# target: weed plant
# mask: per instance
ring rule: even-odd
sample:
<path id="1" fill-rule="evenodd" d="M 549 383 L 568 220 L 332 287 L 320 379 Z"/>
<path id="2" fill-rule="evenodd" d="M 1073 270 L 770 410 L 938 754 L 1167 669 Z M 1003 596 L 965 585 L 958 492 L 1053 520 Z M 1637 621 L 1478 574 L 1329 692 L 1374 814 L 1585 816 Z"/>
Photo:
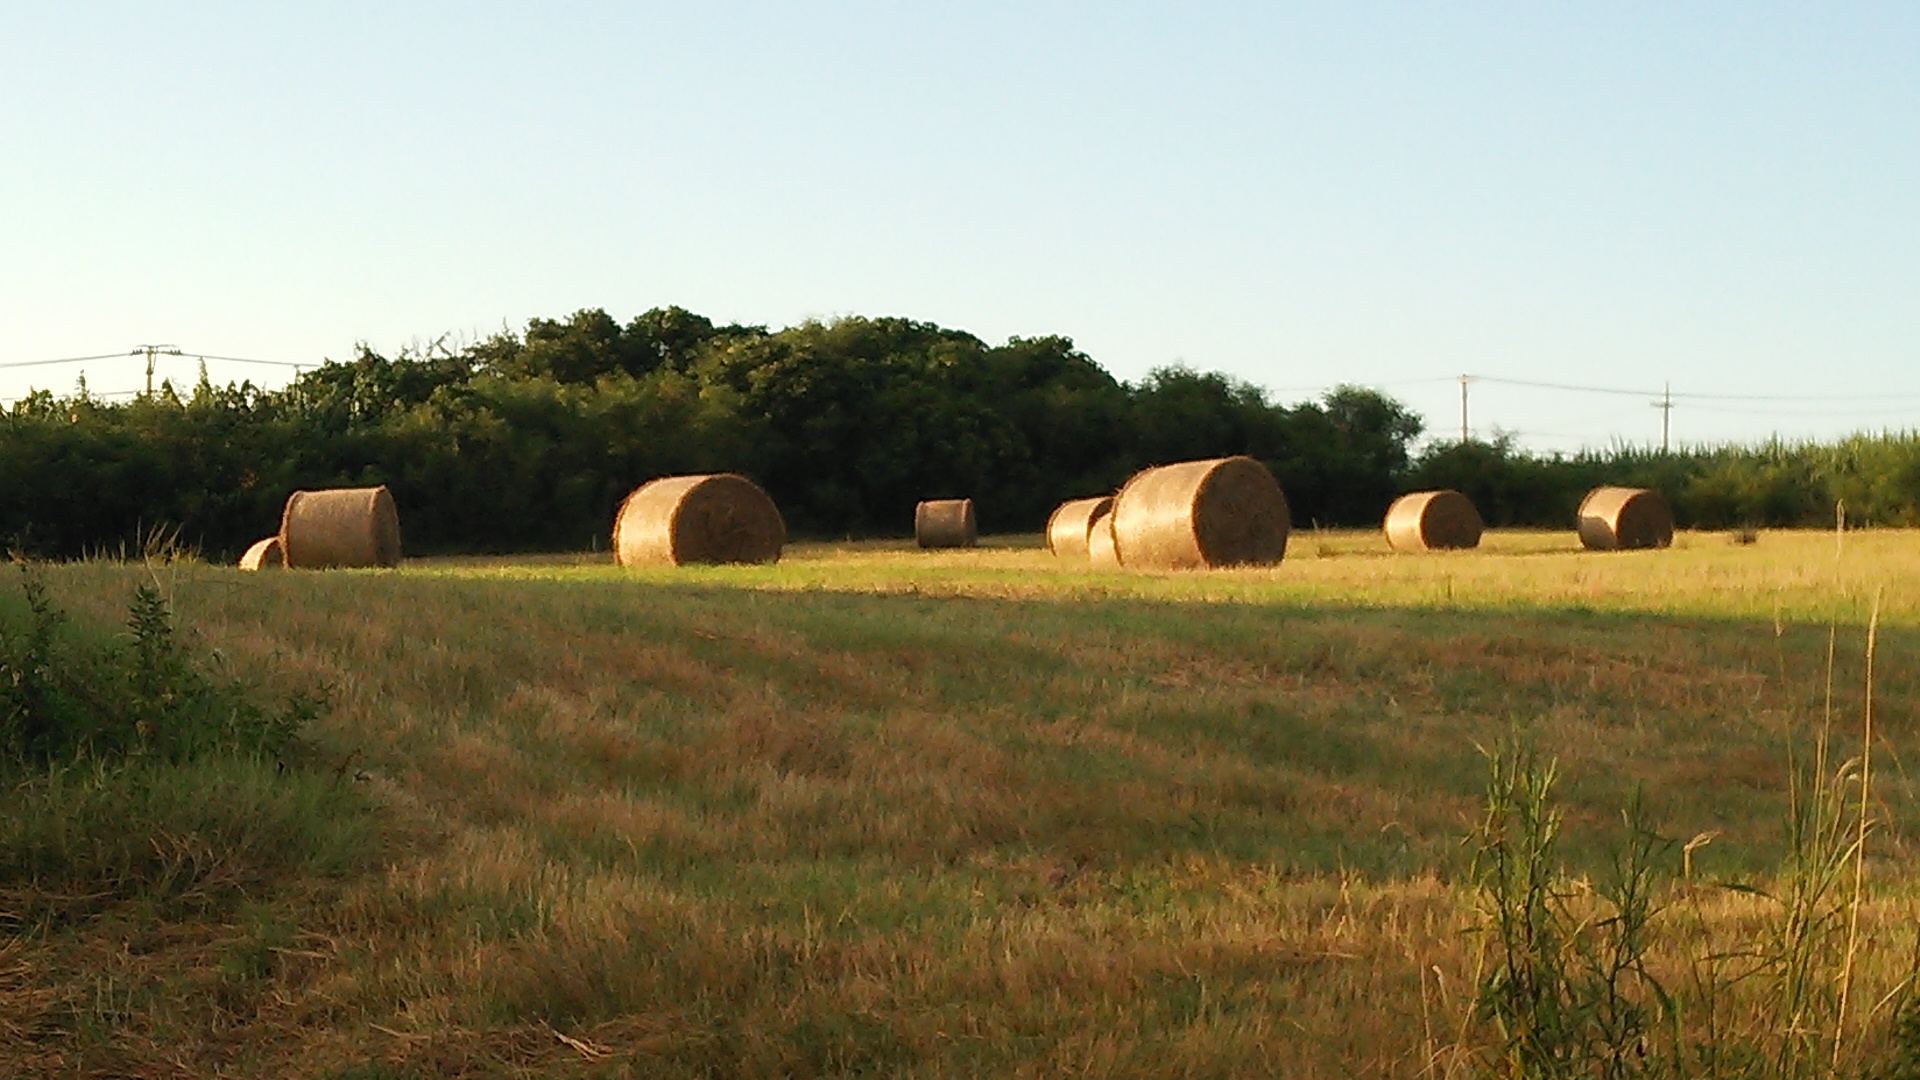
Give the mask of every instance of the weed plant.
<path id="1" fill-rule="evenodd" d="M 169 604 L 154 581 L 140 581 L 133 590 L 123 633 L 115 638 L 72 623 L 51 601 L 44 579 L 22 563 L 17 600 L 0 605 L 0 782 L 8 790 L 8 810 L 0 825 L 0 931 L 18 931 L 41 918 L 67 919 L 130 898 L 169 907 L 215 907 L 304 866 L 337 867 L 350 862 L 366 831 L 337 780 L 316 771 L 302 757 L 301 731 L 318 715 L 319 697 L 297 692 L 276 708 L 265 707 L 243 681 L 218 677 L 178 638 Z"/>
<path id="2" fill-rule="evenodd" d="M 1610 1080 L 1662 1074 L 1660 1049 L 1676 1016 L 1674 999 L 1649 967 L 1655 939 L 1651 923 L 1661 912 L 1662 867 L 1676 845 L 1649 827 L 1638 796 L 1624 812 L 1625 835 L 1606 874 L 1598 881 L 1570 879 L 1557 857 L 1561 817 L 1550 802 L 1555 767 L 1510 743 L 1491 754 L 1485 815 L 1477 831 L 1473 877 L 1481 900 L 1482 930 L 1491 938 L 1494 958 L 1479 986 L 1478 1010 L 1497 1036 L 1489 1056 L 1490 1072 L 1514 1078 L 1600 1077 Z"/>
<path id="3" fill-rule="evenodd" d="M 1477 1057 L 1487 1074 L 1522 1080 L 1653 1077 L 1752 1078 L 1795 1080 L 1851 1075 L 1879 1078 L 1920 1076 L 1920 1018 L 1912 1001 L 1916 963 L 1894 972 L 1878 957 L 1880 999 L 1856 1016 L 1853 1001 L 1864 967 L 1862 919 L 1871 917 L 1866 871 L 1868 841 L 1883 822 L 1873 792 L 1874 659 L 1878 628 L 1877 607 L 1868 622 L 1860 753 L 1836 765 L 1833 761 L 1836 628 L 1828 633 L 1825 697 L 1809 758 L 1789 752 L 1784 854 L 1778 870 L 1740 882 L 1698 883 L 1692 875 L 1691 855 L 1713 837 L 1703 834 L 1683 845 L 1651 828 L 1638 794 L 1623 812 L 1624 832 L 1607 872 L 1597 879 L 1568 873 L 1557 846 L 1564 815 L 1551 801 L 1556 766 L 1512 738 L 1490 755 L 1484 815 L 1473 836 L 1478 927 L 1488 950 L 1478 983 L 1473 1015 L 1491 1034 Z M 1757 902 L 1746 919 L 1729 920 L 1725 906 L 1710 912 L 1702 897 L 1714 890 Z"/>

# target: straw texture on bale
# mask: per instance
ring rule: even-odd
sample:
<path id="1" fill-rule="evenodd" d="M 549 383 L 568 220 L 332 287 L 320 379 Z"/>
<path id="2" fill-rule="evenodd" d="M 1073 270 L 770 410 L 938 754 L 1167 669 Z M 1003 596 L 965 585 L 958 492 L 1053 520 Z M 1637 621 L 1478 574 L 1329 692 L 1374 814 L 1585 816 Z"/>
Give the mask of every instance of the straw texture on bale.
<path id="1" fill-rule="evenodd" d="M 1671 508 L 1663 496 L 1649 489 L 1603 486 L 1594 489 L 1584 498 L 1578 510 L 1578 532 L 1583 545 L 1589 550 L 1616 550 L 1666 547 L 1671 545 L 1674 525 Z"/>
<path id="2" fill-rule="evenodd" d="M 1280 486 L 1264 465 L 1249 457 L 1239 456 L 1173 464 L 1146 469 L 1134 475 L 1117 495 L 1112 512 L 1112 526 L 1119 563 L 1128 568 L 1192 569 L 1275 564 L 1283 558 L 1290 529 L 1289 507 Z"/>
<path id="3" fill-rule="evenodd" d="M 395 567 L 401 556 L 401 535 L 396 506 L 387 487 L 372 487 L 294 491 L 286 502 L 278 537 L 285 565 L 294 568 Z"/>
<path id="4" fill-rule="evenodd" d="M 285 568 L 285 558 L 280 539 L 277 535 L 257 541 L 249 547 L 239 560 L 239 569 L 253 571 Z"/>
<path id="5" fill-rule="evenodd" d="M 977 528 L 972 499 L 924 500 L 917 504 L 915 514 L 915 534 L 918 545 L 922 548 L 974 547 L 977 540 Z"/>
<path id="6" fill-rule="evenodd" d="M 617 564 L 627 566 L 777 562 L 786 538 L 784 522 L 774 502 L 756 484 L 734 473 L 666 477 L 646 483 L 629 494 L 617 512 L 612 533 L 612 547 Z"/>
<path id="7" fill-rule="evenodd" d="M 1050 516 L 1047 527 L 1047 542 L 1050 550 L 1055 556 L 1081 558 L 1088 557 L 1094 518 L 1111 510 L 1113 499 L 1107 496 L 1072 500 L 1062 503 Z"/>
<path id="8" fill-rule="evenodd" d="M 1452 549 L 1470 549 L 1478 546 L 1484 529 L 1483 522 L 1471 500 L 1455 490 L 1440 490 L 1411 493 L 1400 497 L 1391 504 L 1384 518 L 1383 527 L 1389 544 L 1395 551 L 1412 552 Z"/>
<path id="9" fill-rule="evenodd" d="M 1109 500 L 1109 506 L 1098 511 L 1090 522 L 1088 539 L 1089 559 L 1094 567 L 1115 568 L 1120 566 L 1113 530 L 1113 519 Z"/>

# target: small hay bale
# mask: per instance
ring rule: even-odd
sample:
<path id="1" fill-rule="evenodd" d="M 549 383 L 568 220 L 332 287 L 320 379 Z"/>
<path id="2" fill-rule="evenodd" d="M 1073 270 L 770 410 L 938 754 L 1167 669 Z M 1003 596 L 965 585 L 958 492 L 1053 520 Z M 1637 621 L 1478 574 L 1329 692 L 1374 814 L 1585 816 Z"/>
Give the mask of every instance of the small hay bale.
<path id="1" fill-rule="evenodd" d="M 723 473 L 659 478 L 637 488 L 625 498 L 615 516 L 611 544 L 617 564 L 627 566 L 777 562 L 786 538 L 784 522 L 775 504 L 763 490 L 739 474 Z"/>
<path id="2" fill-rule="evenodd" d="M 1056 556 L 1082 558 L 1090 555 L 1090 539 L 1095 518 L 1110 511 L 1113 501 L 1111 496 L 1071 500 L 1063 503 L 1050 516 L 1047 527 L 1047 540 L 1050 551 Z"/>
<path id="3" fill-rule="evenodd" d="M 1289 508 L 1280 486 L 1265 466 L 1250 457 L 1237 456 L 1152 467 L 1135 474 L 1116 497 L 1111 521 L 1119 563 L 1128 568 L 1195 569 L 1249 565 L 1272 565 L 1283 559 L 1290 528 Z"/>
<path id="4" fill-rule="evenodd" d="M 1089 560 L 1096 568 L 1118 568 L 1120 563 L 1114 537 L 1111 499 L 1109 505 L 1096 513 L 1089 526 L 1088 535 Z"/>
<path id="5" fill-rule="evenodd" d="M 401 536 L 396 506 L 387 486 L 295 491 L 286 501 L 278 538 L 287 568 L 395 567 L 401 556 Z"/>
<path id="6" fill-rule="evenodd" d="M 1674 525 L 1671 508 L 1663 496 L 1649 489 L 1603 486 L 1590 491 L 1578 508 L 1578 532 L 1583 545 L 1589 550 L 1617 550 L 1667 547 L 1671 545 Z"/>
<path id="7" fill-rule="evenodd" d="M 240 559 L 238 564 L 240 569 L 250 571 L 285 568 L 286 562 L 280 537 L 276 535 L 258 541 L 249 547 Z"/>
<path id="8" fill-rule="evenodd" d="M 1413 552 L 1453 549 L 1470 549 L 1478 546 L 1484 529 L 1483 521 L 1469 498 L 1452 489 L 1411 493 L 1400 497 L 1391 504 L 1384 518 L 1383 527 L 1389 545 L 1396 551 Z"/>
<path id="9" fill-rule="evenodd" d="M 974 547 L 977 541 L 977 527 L 972 499 L 923 500 L 917 504 L 915 514 L 915 537 L 920 548 L 939 548 Z"/>

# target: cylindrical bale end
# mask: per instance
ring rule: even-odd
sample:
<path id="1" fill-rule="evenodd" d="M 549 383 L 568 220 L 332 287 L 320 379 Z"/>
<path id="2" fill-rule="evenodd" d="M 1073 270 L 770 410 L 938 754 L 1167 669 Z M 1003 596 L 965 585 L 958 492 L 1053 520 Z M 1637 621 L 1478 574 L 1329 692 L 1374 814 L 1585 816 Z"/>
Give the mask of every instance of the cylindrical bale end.
<path id="1" fill-rule="evenodd" d="M 1483 522 L 1471 500 L 1455 490 L 1414 492 L 1402 496 L 1391 504 L 1382 523 L 1388 543 L 1395 551 L 1408 552 L 1476 548 L 1484 531 Z"/>
<path id="2" fill-rule="evenodd" d="M 1128 568 L 1193 569 L 1276 564 L 1283 558 L 1291 525 L 1287 501 L 1277 481 L 1263 464 L 1247 456 L 1237 456 L 1173 464 L 1145 469 L 1130 479 L 1115 499 L 1112 524 L 1119 563 Z"/>
<path id="3" fill-rule="evenodd" d="M 972 499 L 924 500 L 917 504 L 915 514 L 915 537 L 920 548 L 951 548 L 974 547 L 977 541 L 977 526 Z"/>
<path id="4" fill-rule="evenodd" d="M 279 537 L 275 535 L 258 541 L 251 545 L 241 557 L 238 563 L 240 569 L 250 571 L 281 569 L 286 565 L 283 548 Z"/>
<path id="5" fill-rule="evenodd" d="M 1594 489 L 1584 498 L 1578 510 L 1578 532 L 1583 546 L 1591 550 L 1620 550 L 1667 547 L 1671 545 L 1674 527 L 1672 511 L 1666 499 L 1657 492 L 1648 489 L 1604 486 Z"/>
<path id="6" fill-rule="evenodd" d="M 396 506 L 387 486 L 295 491 L 285 505 L 278 538 L 285 566 L 292 568 L 397 567 L 401 554 L 401 536 Z"/>
<path id="7" fill-rule="evenodd" d="M 1097 568 L 1120 568 L 1120 562 L 1114 536 L 1111 505 L 1098 511 L 1089 525 L 1088 550 L 1090 563 Z"/>
<path id="8" fill-rule="evenodd" d="M 1047 529 L 1047 540 L 1050 551 L 1058 557 L 1077 558 L 1089 558 L 1093 522 L 1096 517 L 1110 512 L 1113 500 L 1110 496 L 1071 500 L 1060 504 L 1049 518 Z"/>
<path id="9" fill-rule="evenodd" d="M 756 485 L 736 473 L 665 477 L 640 486 L 628 495 L 616 513 L 611 544 L 618 565 L 630 566 L 777 562 L 786 538 L 784 520 L 770 497 Z"/>

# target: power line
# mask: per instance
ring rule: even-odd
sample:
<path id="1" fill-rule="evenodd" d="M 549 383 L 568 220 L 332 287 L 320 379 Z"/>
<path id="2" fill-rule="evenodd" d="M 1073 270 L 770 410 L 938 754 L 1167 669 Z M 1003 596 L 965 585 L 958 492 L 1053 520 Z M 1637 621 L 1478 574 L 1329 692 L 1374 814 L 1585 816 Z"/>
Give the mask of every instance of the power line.
<path id="1" fill-rule="evenodd" d="M 172 345 L 155 345 L 140 345 L 125 353 L 104 354 L 25 361 L 0 362 L 0 370 L 20 369 L 138 357 L 145 357 L 145 393 L 152 393 L 156 359 L 162 356 L 199 359 L 202 363 L 209 361 L 249 364 L 289 368 L 298 373 L 304 368 L 316 365 L 287 361 L 186 352 Z"/>
<path id="2" fill-rule="evenodd" d="M 1689 410 L 1696 412 L 1731 415 L 1766 417 L 1837 418 L 1864 416 L 1877 416 L 1914 415 L 1917 410 L 1911 405 L 1879 409 L 1862 409 L 1856 408 L 1829 410 L 1771 409 L 1754 409 L 1708 405 L 1691 405 Z M 1824 399 L 1813 398 L 1808 400 L 1817 402 Z"/>
<path id="3" fill-rule="evenodd" d="M 1767 395 L 1672 392 L 1665 389 L 1635 389 L 1589 386 L 1481 375 L 1473 375 L 1472 380 L 1506 385 L 1574 392 L 1643 397 L 1655 397 L 1699 401 L 1768 401 L 1791 402 L 1826 401 L 1833 402 L 1904 400 L 1920 399 L 1920 393 L 1841 395 Z"/>
<path id="4" fill-rule="evenodd" d="M 1357 387 L 1363 389 L 1381 389 L 1400 386 L 1423 385 L 1455 381 L 1454 377 L 1443 377 L 1423 378 L 1380 381 L 1362 381 L 1344 380 L 1339 382 L 1309 385 L 1278 387 L 1264 386 L 1260 388 L 1271 394 L 1279 395 L 1301 393 L 1323 393 L 1346 387 Z"/>
<path id="5" fill-rule="evenodd" d="M 297 369 L 319 365 L 308 363 L 217 355 L 197 352 L 187 352 L 170 345 L 143 345 L 123 353 L 118 353 L 24 361 L 0 362 L 0 369 L 14 369 L 149 356 L 166 356 L 283 367 Z"/>
<path id="6" fill-rule="evenodd" d="M 72 357 L 41 360 L 8 362 L 0 363 L 0 369 L 12 369 L 56 365 L 60 364 L 125 358 L 140 354 L 137 350 L 130 353 L 103 354 L 94 356 Z"/>
<path id="7" fill-rule="evenodd" d="M 275 366 L 297 369 L 318 365 L 295 362 L 250 358 L 245 358 L 196 353 L 187 353 L 183 355 L 205 360 Z"/>

